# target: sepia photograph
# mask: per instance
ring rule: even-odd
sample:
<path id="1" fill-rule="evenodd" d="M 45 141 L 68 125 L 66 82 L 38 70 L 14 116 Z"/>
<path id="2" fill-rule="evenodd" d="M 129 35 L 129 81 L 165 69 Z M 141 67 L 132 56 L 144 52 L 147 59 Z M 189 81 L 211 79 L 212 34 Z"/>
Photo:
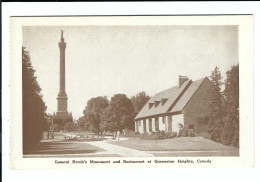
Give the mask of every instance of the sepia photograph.
<path id="1" fill-rule="evenodd" d="M 241 138 L 241 126 L 246 120 L 241 121 L 240 82 L 241 76 L 240 69 L 245 60 L 240 63 L 241 39 L 241 26 L 236 23 L 185 23 L 158 23 L 159 19 L 164 22 L 165 17 L 160 17 L 154 24 L 122 24 L 114 19 L 119 17 L 85 17 L 91 22 L 102 18 L 116 23 L 103 23 L 68 25 L 62 22 L 71 21 L 68 17 L 64 17 L 60 23 L 55 24 L 50 17 L 50 25 L 42 25 L 22 24 L 19 32 L 20 49 L 20 57 L 16 56 L 15 62 L 21 66 L 21 74 L 19 90 L 21 94 L 21 118 L 19 126 L 15 127 L 20 136 L 15 135 L 21 142 L 21 155 L 24 160 L 50 159 L 56 164 L 68 163 L 87 160 L 91 163 L 112 163 L 111 159 L 128 159 L 122 163 L 145 163 L 145 159 L 154 159 L 167 163 L 194 163 L 190 158 L 201 157 L 196 163 L 211 163 L 211 158 L 239 160 L 241 156 L 241 146 L 245 146 Z M 44 17 L 34 17 L 35 22 L 44 20 Z M 203 17 L 193 17 L 199 21 L 206 22 Z M 22 19 L 14 17 L 12 23 L 18 22 Z M 214 21 L 214 17 L 207 17 L 207 22 Z M 164 159 L 179 159 L 172 162 Z M 73 18 L 80 22 L 82 18 Z M 14 125 L 19 120 L 13 120 Z M 121 17 L 122 22 L 127 22 Z M 248 113 L 242 108 L 243 113 Z M 132 17 L 128 17 L 130 23 Z M 169 17 L 175 19 L 180 17 Z"/>
<path id="2" fill-rule="evenodd" d="M 158 156 L 239 156 L 239 71 L 238 48 L 238 26 L 104 26 L 68 27 L 44 27 L 24 26 L 23 31 L 23 45 L 22 49 L 23 79 L 22 91 L 23 95 L 23 157 L 92 156 L 102 157 L 111 156 L 133 157 Z"/>

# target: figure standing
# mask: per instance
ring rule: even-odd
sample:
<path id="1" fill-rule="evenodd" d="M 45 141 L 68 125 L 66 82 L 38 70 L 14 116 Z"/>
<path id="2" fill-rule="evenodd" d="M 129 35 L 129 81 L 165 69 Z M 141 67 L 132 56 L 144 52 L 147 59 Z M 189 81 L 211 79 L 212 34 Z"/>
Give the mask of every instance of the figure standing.
<path id="1" fill-rule="evenodd" d="M 120 132 L 118 129 L 117 134 L 117 138 L 119 141 Z"/>
<path id="2" fill-rule="evenodd" d="M 113 134 L 113 140 L 117 139 L 116 138 L 116 131 L 114 131 Z"/>

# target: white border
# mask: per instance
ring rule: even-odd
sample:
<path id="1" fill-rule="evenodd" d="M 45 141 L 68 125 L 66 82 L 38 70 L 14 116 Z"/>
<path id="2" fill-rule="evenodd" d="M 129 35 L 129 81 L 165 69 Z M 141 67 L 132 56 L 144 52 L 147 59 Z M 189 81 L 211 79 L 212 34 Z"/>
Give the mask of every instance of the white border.
<path id="1" fill-rule="evenodd" d="M 12 17 L 11 22 L 11 96 L 11 161 L 13 169 L 65 169 L 69 168 L 73 169 L 98 167 L 103 168 L 109 168 L 113 167 L 117 168 L 126 167 L 132 168 L 139 167 L 215 167 L 221 167 L 224 165 L 228 167 L 246 166 L 250 167 L 254 165 L 254 149 L 253 136 L 254 132 L 253 121 L 253 16 L 249 15 L 238 15 L 234 16 L 131 16 L 79 17 Z M 163 164 L 147 164 L 143 165 L 129 164 L 89 165 L 58 165 L 54 163 L 55 159 L 51 158 L 47 158 L 41 159 L 37 158 L 22 158 L 22 94 L 21 90 L 22 86 L 22 65 L 20 60 L 22 56 L 21 52 L 22 42 L 22 26 L 60 26 L 86 26 L 97 25 L 101 26 L 108 25 L 132 26 L 141 25 L 147 26 L 174 25 L 233 25 L 239 27 L 239 64 L 240 68 L 239 72 L 240 76 L 239 80 L 240 92 L 240 148 L 239 157 L 210 157 L 212 163 L 208 164 L 177 164 L 173 165 Z M 208 159 L 209 157 L 204 157 L 194 158 L 188 157 L 195 160 L 200 159 Z M 177 158 L 167 157 L 167 160 L 177 159 L 186 159 L 179 157 Z M 109 158 L 96 158 L 96 160 L 106 160 Z M 146 160 L 162 159 L 163 158 L 150 158 Z M 130 158 L 133 160 L 138 160 L 138 158 Z"/>
<path id="2" fill-rule="evenodd" d="M 61 173 L 63 172 L 48 172 L 49 177 L 44 175 L 47 171 L 29 172 L 24 171 L 22 172 L 10 170 L 10 139 L 10 129 L 9 125 L 10 119 L 9 115 L 10 111 L 9 106 L 10 97 L 9 80 L 10 76 L 9 43 L 9 16 L 16 16 L 43 15 L 97 15 L 134 14 L 132 15 L 140 14 L 213 14 L 254 14 L 254 32 L 260 32 L 259 22 L 260 19 L 259 2 L 208 2 L 194 3 L 188 2 L 184 3 L 178 2 L 173 3 L 36 3 L 3 3 L 3 41 L 2 45 L 3 51 L 3 67 L 2 71 L 3 85 L 3 106 L 3 163 L 3 181 L 9 181 L 26 178 L 26 181 L 45 181 L 49 179 L 58 180 L 69 181 L 73 180 L 75 176 L 72 177 L 71 172 Z M 225 180 L 240 181 L 255 179 L 259 178 L 255 170 L 249 169 L 221 169 L 216 170 L 205 169 L 201 170 L 197 169 L 188 169 L 182 170 L 178 169 L 173 170 L 180 175 L 174 177 L 175 180 L 183 180 L 180 176 L 184 176 L 189 182 L 199 178 L 199 181 L 207 180 L 216 181 Z M 126 174 L 124 170 L 117 171 L 103 170 L 101 176 L 99 170 L 90 170 L 90 172 L 82 171 L 77 173 L 73 172 L 78 178 L 82 177 L 98 181 L 103 180 L 114 181 L 114 175 L 127 181 L 133 180 L 124 176 L 133 176 Z M 150 180 L 155 181 L 172 179 L 172 175 L 173 171 L 169 169 L 157 169 L 141 170 L 131 170 L 141 180 Z M 254 46 L 255 50 L 259 50 L 259 33 L 255 33 L 254 41 Z M 257 138 L 259 138 L 259 132 L 255 132 L 255 136 L 256 140 L 255 144 L 256 148 L 256 154 L 259 153 L 259 146 Z M 255 62 L 255 79 L 260 76 L 257 67 L 259 67 L 259 62 Z M 259 110 L 258 105 L 256 101 L 259 101 L 259 96 L 255 94 L 255 111 Z M 260 60 L 259 51 L 254 51 L 254 60 Z M 259 93 L 259 84 L 255 80 L 255 93 Z M 259 114 L 255 112 L 255 120 L 259 121 Z M 259 129 L 259 125 L 256 121 L 255 130 Z M 195 177 L 199 171 L 199 177 Z M 150 174 L 161 174 L 156 176 Z M 99 176 L 98 180 L 95 176 Z M 40 179 L 38 175 L 41 175 Z"/>

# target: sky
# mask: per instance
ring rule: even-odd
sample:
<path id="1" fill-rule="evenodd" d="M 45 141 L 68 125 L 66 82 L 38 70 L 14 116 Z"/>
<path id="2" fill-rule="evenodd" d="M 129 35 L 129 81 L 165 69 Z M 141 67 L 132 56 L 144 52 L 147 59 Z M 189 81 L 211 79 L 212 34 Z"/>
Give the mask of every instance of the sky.
<path id="1" fill-rule="evenodd" d="M 43 99 L 47 107 L 47 113 L 52 113 L 57 111 L 57 97 L 59 90 L 59 63 L 60 63 L 58 42 L 60 41 L 61 29 L 64 30 L 64 38 L 67 45 L 66 50 L 66 92 L 68 96 L 68 111 L 72 113 L 75 120 L 83 115 L 83 111 L 89 99 L 99 96 L 107 96 L 109 100 L 114 94 L 122 93 L 130 97 L 144 90 L 150 97 L 156 93 L 177 85 L 179 75 L 186 76 L 195 81 L 196 80 L 210 75 L 217 65 L 220 69 L 222 75 L 225 79 L 226 72 L 234 65 L 238 64 L 238 26 L 23 26 L 23 45 L 30 54 L 32 65 L 36 71 L 37 80 L 42 90 Z"/>

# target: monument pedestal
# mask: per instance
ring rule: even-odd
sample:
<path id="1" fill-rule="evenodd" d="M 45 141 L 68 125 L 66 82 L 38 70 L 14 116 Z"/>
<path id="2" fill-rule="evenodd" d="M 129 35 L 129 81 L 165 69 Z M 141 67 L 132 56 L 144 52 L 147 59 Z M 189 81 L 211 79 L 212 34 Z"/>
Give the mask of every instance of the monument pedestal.
<path id="1" fill-rule="evenodd" d="M 73 118 L 71 113 L 65 112 L 56 112 L 53 116 L 53 124 L 57 124 L 58 126 L 63 128 L 66 124 L 67 123 L 73 122 Z"/>

